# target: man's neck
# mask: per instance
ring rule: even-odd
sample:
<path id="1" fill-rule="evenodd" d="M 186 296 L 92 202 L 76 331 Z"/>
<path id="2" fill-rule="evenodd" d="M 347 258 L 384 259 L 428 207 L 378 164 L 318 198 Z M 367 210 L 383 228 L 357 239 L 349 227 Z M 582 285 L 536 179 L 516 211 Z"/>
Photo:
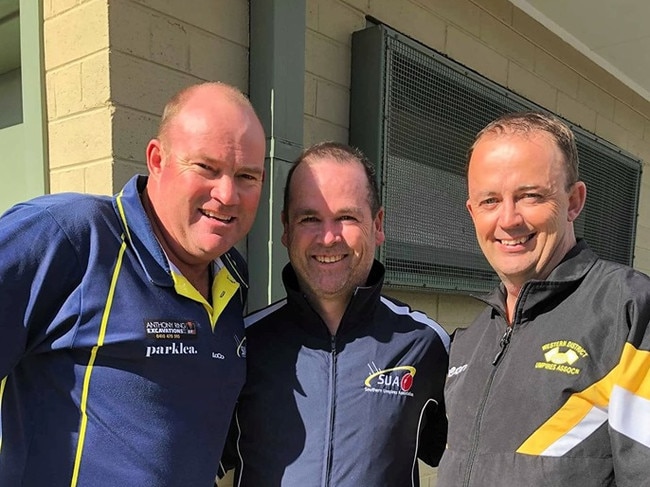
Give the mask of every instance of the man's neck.
<path id="1" fill-rule="evenodd" d="M 312 299 L 308 297 L 308 299 L 327 327 L 332 336 L 336 335 L 349 301 L 344 301 L 340 299 L 327 300 L 321 299 Z"/>

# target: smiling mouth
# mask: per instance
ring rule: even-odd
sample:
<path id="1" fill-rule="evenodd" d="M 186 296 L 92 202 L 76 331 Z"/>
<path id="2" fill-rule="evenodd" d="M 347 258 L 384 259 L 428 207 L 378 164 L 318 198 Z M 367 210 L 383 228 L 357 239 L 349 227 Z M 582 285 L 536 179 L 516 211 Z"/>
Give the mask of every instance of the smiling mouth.
<path id="1" fill-rule="evenodd" d="M 500 244 L 507 246 L 514 246 L 521 245 L 531 240 L 535 235 L 536 234 L 532 234 L 527 236 L 521 237 L 517 239 L 497 239 Z"/>
<path id="2" fill-rule="evenodd" d="M 205 216 L 211 219 L 212 219 L 225 223 L 229 223 L 233 221 L 235 217 L 221 215 L 217 213 L 212 212 L 208 210 L 200 209 L 199 211 Z"/>
<path id="3" fill-rule="evenodd" d="M 346 256 L 344 255 L 337 255 L 333 256 L 315 256 L 314 258 L 320 263 L 335 263 L 341 261 Z"/>

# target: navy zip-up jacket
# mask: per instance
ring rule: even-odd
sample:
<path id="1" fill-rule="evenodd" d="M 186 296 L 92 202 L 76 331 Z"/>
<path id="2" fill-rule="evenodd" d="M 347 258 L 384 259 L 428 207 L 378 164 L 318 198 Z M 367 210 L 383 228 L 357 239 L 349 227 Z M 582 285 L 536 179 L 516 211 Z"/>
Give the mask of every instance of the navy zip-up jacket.
<path id="1" fill-rule="evenodd" d="M 247 317 L 247 380 L 237 407 L 239 467 L 234 485 L 242 487 L 302 487 L 306 486 L 349 487 L 419 486 L 417 456 L 436 466 L 445 446 L 446 428 L 443 389 L 448 361 L 449 336 L 437 323 L 403 304 L 380 294 L 384 272 L 383 265 L 375 261 L 367 286 L 357 289 L 344 315 L 336 336 L 331 336 L 325 324 L 299 290 L 294 270 L 288 264 L 283 273 L 287 298 Z"/>
<path id="2" fill-rule="evenodd" d="M 47 195 L 15 206 L 0 219 L 0 486 L 147 487 L 212 486 L 232 412 L 245 375 L 245 361 L 242 355 L 243 328 L 242 305 L 245 295 L 245 264 L 234 250 L 226 254 L 216 264 L 212 306 L 172 267 L 156 239 L 139 198 L 147 179 L 135 177 L 116 198 L 74 194 Z"/>

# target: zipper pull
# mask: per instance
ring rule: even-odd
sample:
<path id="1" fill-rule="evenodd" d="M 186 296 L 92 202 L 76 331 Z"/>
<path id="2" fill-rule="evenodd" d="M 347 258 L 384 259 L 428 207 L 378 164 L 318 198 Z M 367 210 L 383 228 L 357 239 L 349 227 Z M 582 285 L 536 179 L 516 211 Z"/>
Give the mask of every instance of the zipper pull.
<path id="1" fill-rule="evenodd" d="M 512 331 L 512 326 L 507 326 L 506 330 L 500 341 L 500 348 L 495 357 L 492 363 L 492 365 L 496 366 L 503 355 L 507 347 L 510 342 Z"/>
<path id="2" fill-rule="evenodd" d="M 332 354 L 336 354 L 336 337 L 335 335 L 331 335 L 331 352 Z"/>

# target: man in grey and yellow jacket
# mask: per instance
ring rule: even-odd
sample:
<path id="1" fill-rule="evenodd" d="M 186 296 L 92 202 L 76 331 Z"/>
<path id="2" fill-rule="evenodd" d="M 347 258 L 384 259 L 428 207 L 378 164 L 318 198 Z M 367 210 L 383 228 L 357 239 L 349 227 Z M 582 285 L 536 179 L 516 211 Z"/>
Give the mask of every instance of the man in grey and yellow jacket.
<path id="1" fill-rule="evenodd" d="M 448 445 L 439 469 L 439 486 L 633 486 L 650 485 L 650 331 L 650 278 L 630 268 L 597 258 L 584 241 L 576 239 L 572 225 L 584 206 L 586 187 L 578 178 L 576 146 L 571 131 L 559 120 L 540 113 L 509 114 L 491 123 L 478 135 L 470 153 L 468 169 L 469 208 L 481 248 L 503 283 L 484 300 L 488 306 L 469 328 L 455 332 L 445 392 L 449 421 Z"/>

